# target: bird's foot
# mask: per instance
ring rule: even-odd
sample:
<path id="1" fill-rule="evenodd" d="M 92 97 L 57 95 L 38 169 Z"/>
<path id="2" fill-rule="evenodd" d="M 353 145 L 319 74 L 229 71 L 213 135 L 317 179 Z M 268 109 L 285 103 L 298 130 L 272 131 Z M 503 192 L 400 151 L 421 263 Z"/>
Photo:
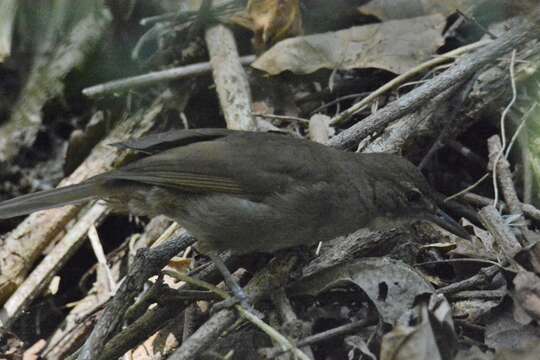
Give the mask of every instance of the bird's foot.
<path id="1" fill-rule="evenodd" d="M 264 314 L 255 309 L 251 303 L 248 297 L 242 289 L 242 294 L 235 294 L 231 297 L 222 301 L 216 303 L 211 307 L 210 312 L 212 314 L 216 313 L 224 309 L 228 309 L 236 305 L 240 305 L 244 310 L 254 315 L 260 319 L 264 319 Z"/>
<path id="2" fill-rule="evenodd" d="M 254 309 L 247 294 L 233 277 L 219 256 L 214 253 L 209 253 L 208 255 L 222 275 L 227 286 L 231 291 L 234 296 L 214 305 L 211 310 L 211 313 L 214 313 L 218 310 L 240 304 L 242 308 L 261 319 L 263 318 L 263 314 Z"/>

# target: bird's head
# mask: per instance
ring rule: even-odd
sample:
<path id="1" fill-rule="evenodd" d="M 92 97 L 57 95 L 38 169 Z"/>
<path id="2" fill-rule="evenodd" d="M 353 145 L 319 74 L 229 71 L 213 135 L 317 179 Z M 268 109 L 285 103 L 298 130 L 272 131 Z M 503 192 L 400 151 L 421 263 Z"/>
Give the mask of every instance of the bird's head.
<path id="1" fill-rule="evenodd" d="M 376 204 L 382 211 L 385 218 L 391 218 L 398 221 L 411 221 L 418 220 L 431 222 L 456 235 L 466 239 L 470 237 L 466 230 L 440 208 L 435 193 L 419 170 L 411 163 L 402 157 L 380 154 L 381 156 L 376 167 L 378 181 L 375 187 Z"/>

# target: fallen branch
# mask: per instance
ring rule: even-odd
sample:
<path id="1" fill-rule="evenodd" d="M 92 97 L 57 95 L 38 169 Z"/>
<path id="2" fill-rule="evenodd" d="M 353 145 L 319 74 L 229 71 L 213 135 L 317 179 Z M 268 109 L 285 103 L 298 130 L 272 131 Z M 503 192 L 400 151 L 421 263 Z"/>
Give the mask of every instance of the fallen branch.
<path id="1" fill-rule="evenodd" d="M 373 133 L 380 132 L 391 122 L 415 110 L 442 92 L 455 84 L 468 79 L 485 64 L 496 60 L 514 48 L 520 47 L 536 35 L 534 25 L 524 22 L 484 47 L 473 53 L 463 57 L 447 70 L 374 113 L 358 123 L 329 140 L 329 145 L 340 148 L 349 149 L 353 148 L 362 140 Z"/>

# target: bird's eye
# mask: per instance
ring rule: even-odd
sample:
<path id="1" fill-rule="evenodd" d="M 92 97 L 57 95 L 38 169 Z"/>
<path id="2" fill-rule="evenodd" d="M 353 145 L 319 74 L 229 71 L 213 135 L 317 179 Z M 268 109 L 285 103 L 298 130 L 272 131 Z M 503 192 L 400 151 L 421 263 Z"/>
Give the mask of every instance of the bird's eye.
<path id="1" fill-rule="evenodd" d="M 421 200 L 422 195 L 420 191 L 416 189 L 412 189 L 408 191 L 407 190 L 406 197 L 408 202 L 417 202 Z"/>

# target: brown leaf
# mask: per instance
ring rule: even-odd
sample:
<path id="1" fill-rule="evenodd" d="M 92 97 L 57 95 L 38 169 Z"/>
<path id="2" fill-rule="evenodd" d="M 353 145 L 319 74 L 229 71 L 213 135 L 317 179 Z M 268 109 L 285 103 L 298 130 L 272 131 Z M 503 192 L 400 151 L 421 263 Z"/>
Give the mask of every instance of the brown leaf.
<path id="1" fill-rule="evenodd" d="M 384 335 L 381 347 L 380 360 L 406 360 L 410 359 L 419 360 L 450 360 L 454 358 L 457 343 L 449 305 L 443 295 L 432 295 L 428 305 L 425 301 L 416 306 L 415 308 L 402 316 L 397 326 L 390 332 Z"/>
<path id="2" fill-rule="evenodd" d="M 513 281 L 515 287 L 513 297 L 515 303 L 529 316 L 533 319 L 538 320 L 540 319 L 540 278 L 534 273 L 523 270 L 518 272 Z"/>
<path id="3" fill-rule="evenodd" d="M 429 283 L 412 268 L 403 262 L 384 257 L 382 258 L 366 258 L 323 270 L 300 280 L 291 287 L 292 293 L 299 295 L 303 294 L 316 295 L 335 286 L 341 285 L 345 282 L 350 282 L 356 285 L 365 292 L 377 309 L 384 322 L 393 323 L 406 311 L 412 307 L 417 296 L 422 294 L 433 293 L 434 290 Z"/>
<path id="4" fill-rule="evenodd" d="M 432 15 L 413 19 L 391 21 L 383 23 L 355 27 L 345 30 L 288 39 L 277 44 L 258 58 L 252 65 L 255 68 L 274 75 L 287 70 L 299 74 L 311 73 L 322 68 L 335 69 L 374 68 L 384 69 L 398 74 L 404 72 L 428 59 L 443 42 L 441 33 L 445 25 L 444 17 L 440 15 Z"/>
<path id="5" fill-rule="evenodd" d="M 523 325 L 515 321 L 512 315 L 508 310 L 494 317 L 492 322 L 491 322 L 486 325 L 485 336 L 485 345 L 496 350 L 503 350 L 512 349 L 514 350 L 525 349 L 529 346 L 540 343 L 540 331 L 537 326 L 529 325 Z"/>
<path id="6" fill-rule="evenodd" d="M 254 34 L 254 43 L 256 47 L 261 48 L 267 44 L 273 44 L 285 38 L 296 36 L 302 33 L 302 20 L 299 0 L 249 0 L 245 10 L 231 17 L 230 21 L 238 25 L 250 29 Z"/>

